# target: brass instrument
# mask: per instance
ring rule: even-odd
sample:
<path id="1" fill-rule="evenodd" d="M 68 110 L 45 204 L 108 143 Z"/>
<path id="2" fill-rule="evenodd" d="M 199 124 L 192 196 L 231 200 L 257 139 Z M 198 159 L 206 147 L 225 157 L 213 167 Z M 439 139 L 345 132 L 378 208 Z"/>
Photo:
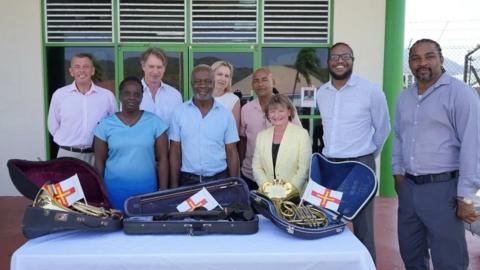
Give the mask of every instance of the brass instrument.
<path id="1" fill-rule="evenodd" d="M 303 205 L 303 203 L 295 204 L 292 200 L 299 200 L 299 192 L 297 188 L 289 182 L 278 179 L 273 179 L 262 184 L 258 190 L 258 192 L 269 198 L 273 203 L 277 212 L 281 218 L 292 224 L 303 227 L 318 228 L 328 226 L 328 220 L 323 212 L 310 205 Z"/>
<path id="2" fill-rule="evenodd" d="M 113 209 L 106 209 L 102 207 L 98 207 L 90 205 L 80 202 L 76 202 L 69 208 L 64 206 L 60 203 L 56 201 L 54 197 L 48 189 L 48 187 L 42 187 L 37 194 L 35 199 L 32 204 L 33 207 L 37 207 L 47 209 L 67 212 L 78 213 L 96 217 L 103 217 L 120 218 L 122 214 L 118 211 Z"/>

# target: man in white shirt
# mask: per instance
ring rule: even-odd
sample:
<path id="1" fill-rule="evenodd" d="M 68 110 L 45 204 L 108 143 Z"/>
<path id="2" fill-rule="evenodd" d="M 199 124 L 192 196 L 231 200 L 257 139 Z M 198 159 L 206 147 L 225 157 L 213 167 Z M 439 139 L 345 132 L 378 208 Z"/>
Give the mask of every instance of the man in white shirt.
<path id="1" fill-rule="evenodd" d="M 385 96 L 380 87 L 358 76 L 352 75 L 354 58 L 353 51 L 348 44 L 339 42 L 330 47 L 328 58 L 328 68 L 332 79 L 317 90 L 317 103 L 320 113 L 324 130 L 323 138 L 325 146 L 322 152 L 326 157 L 333 161 L 355 160 L 363 163 L 375 171 L 375 159 L 381 151 L 390 131 L 390 124 L 387 104 Z M 376 258 L 375 254 L 373 216 L 373 199 L 362 209 L 353 221 L 354 234 L 368 249 L 374 261 Z"/>
<path id="2" fill-rule="evenodd" d="M 92 146 L 93 140 L 93 129 L 101 119 L 114 113 L 117 109 L 116 101 L 112 92 L 96 85 L 92 82 L 92 77 L 95 73 L 92 56 L 82 53 L 74 56 L 71 60 L 69 71 L 70 75 L 74 78 L 74 82 L 56 90 L 52 97 L 48 117 L 48 129 L 52 136 L 55 143 L 59 145 L 59 149 L 57 157 L 74 157 L 85 161 L 93 165 L 94 159 Z"/>
<path id="3" fill-rule="evenodd" d="M 175 108 L 182 104 L 182 96 L 178 90 L 162 81 L 167 65 L 167 57 L 163 50 L 156 48 L 148 48 L 142 55 L 141 60 L 141 64 L 144 75 L 142 82 L 144 89 L 143 97 L 140 109 L 154 113 L 162 119 L 166 124 L 170 124 L 171 116 Z"/>

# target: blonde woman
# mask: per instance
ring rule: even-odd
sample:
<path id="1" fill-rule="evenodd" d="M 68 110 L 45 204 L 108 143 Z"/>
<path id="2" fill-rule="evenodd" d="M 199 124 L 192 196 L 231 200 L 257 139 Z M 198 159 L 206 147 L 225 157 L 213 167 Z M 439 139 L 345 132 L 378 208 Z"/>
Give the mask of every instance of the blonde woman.
<path id="1" fill-rule="evenodd" d="M 252 165 L 254 178 L 260 188 L 266 180 L 279 179 L 292 183 L 300 192 L 303 188 L 308 176 L 309 163 L 311 154 L 311 144 L 308 132 L 303 127 L 290 123 L 295 117 L 295 109 L 289 98 L 283 95 L 279 94 L 272 96 L 266 107 L 265 112 L 266 117 L 272 126 L 260 132 L 257 137 L 255 150 Z"/>
<path id="2" fill-rule="evenodd" d="M 214 89 L 212 94 L 215 100 L 231 111 L 233 115 L 236 122 L 237 130 L 239 130 L 240 124 L 240 100 L 236 95 L 231 92 L 232 80 L 234 69 L 232 65 L 228 62 L 224 61 L 218 61 L 212 64 L 211 68 L 214 74 Z"/>

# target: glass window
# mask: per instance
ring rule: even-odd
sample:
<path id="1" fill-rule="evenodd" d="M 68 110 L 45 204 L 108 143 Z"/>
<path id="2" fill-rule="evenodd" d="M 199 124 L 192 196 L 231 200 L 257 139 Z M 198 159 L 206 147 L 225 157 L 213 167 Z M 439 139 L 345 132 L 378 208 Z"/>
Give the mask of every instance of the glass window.
<path id="1" fill-rule="evenodd" d="M 227 61 L 231 63 L 234 67 L 234 72 L 232 80 L 232 91 L 241 94 L 242 99 L 242 103 L 246 102 L 252 95 L 251 81 L 251 77 L 253 72 L 253 52 L 196 52 L 193 54 L 194 58 L 194 66 L 200 64 L 204 64 L 211 65 L 215 62 L 221 60 Z"/>
<path id="2" fill-rule="evenodd" d="M 73 79 L 70 75 L 68 70 L 70 66 L 70 61 L 73 56 L 80 53 L 86 53 L 92 55 L 94 59 L 95 73 L 93 77 L 95 84 L 113 91 L 115 86 L 115 60 L 113 48 L 105 47 L 49 47 L 47 50 L 47 57 L 48 75 L 47 82 L 48 80 L 49 97 L 57 89 L 73 82 Z"/>
<path id="3" fill-rule="evenodd" d="M 70 61 L 73 56 L 79 53 L 87 53 L 93 56 L 94 60 L 95 72 L 93 79 L 94 83 L 109 90 L 114 91 L 115 83 L 115 60 L 113 48 L 105 47 L 48 47 L 46 51 L 47 71 L 48 97 L 48 104 L 50 104 L 51 97 L 56 89 L 72 83 L 73 79 L 68 70 L 70 66 Z M 58 147 L 53 141 L 52 137 L 50 135 L 50 149 L 51 157 L 56 157 Z"/>
<path id="4" fill-rule="evenodd" d="M 262 65 L 268 67 L 271 71 L 275 80 L 275 87 L 278 92 L 286 95 L 291 98 L 298 111 L 299 115 L 310 115 L 315 114 L 314 94 L 316 89 L 329 79 L 327 64 L 328 48 L 264 48 L 262 51 Z"/>
<path id="5" fill-rule="evenodd" d="M 166 83 L 172 86 L 178 90 L 182 93 L 183 83 L 183 53 L 179 52 L 166 52 L 167 56 L 167 67 L 165 71 L 164 76 L 162 80 Z M 143 78 L 143 71 L 141 67 L 141 56 L 143 52 L 134 51 L 130 52 L 125 52 L 123 56 L 124 73 L 123 71 L 124 78 L 128 76 L 135 76 L 139 78 Z"/>
<path id="6" fill-rule="evenodd" d="M 316 119 L 301 119 L 302 126 L 309 131 L 312 143 L 312 151 L 313 153 L 317 152 L 320 153 L 323 149 L 324 145 L 323 140 L 323 127 L 321 121 L 322 120 L 318 118 Z"/>

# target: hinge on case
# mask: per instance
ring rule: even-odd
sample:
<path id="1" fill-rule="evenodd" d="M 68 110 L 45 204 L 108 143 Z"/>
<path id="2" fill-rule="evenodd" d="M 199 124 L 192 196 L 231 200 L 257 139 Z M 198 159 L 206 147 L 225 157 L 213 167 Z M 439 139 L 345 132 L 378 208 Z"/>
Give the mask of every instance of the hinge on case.
<path id="1" fill-rule="evenodd" d="M 293 226 L 289 224 L 286 229 L 287 229 L 287 232 L 291 234 L 293 234 L 295 230 L 294 226 Z"/>

